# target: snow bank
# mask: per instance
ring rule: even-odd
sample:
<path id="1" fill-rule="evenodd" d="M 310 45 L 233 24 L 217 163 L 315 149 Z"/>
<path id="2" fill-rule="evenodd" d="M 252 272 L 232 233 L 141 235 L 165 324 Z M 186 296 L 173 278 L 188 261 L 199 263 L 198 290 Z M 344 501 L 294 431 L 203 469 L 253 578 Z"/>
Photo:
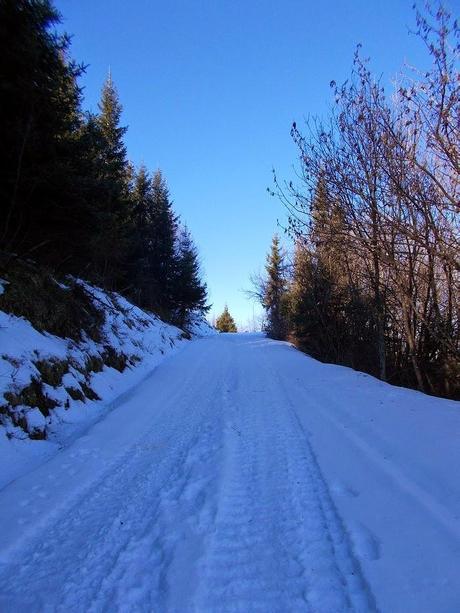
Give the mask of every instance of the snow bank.
<path id="1" fill-rule="evenodd" d="M 207 320 L 202 316 L 198 314 L 195 314 L 190 317 L 190 321 L 187 328 L 191 335 L 197 337 L 202 337 L 211 336 L 217 334 L 217 330 L 211 326 Z"/>
<path id="2" fill-rule="evenodd" d="M 0 488 L 75 438 L 106 413 L 115 399 L 146 377 L 157 364 L 183 344 L 188 335 L 178 328 L 167 324 L 152 314 L 146 313 L 119 295 L 107 292 L 81 281 L 77 281 L 89 295 L 95 307 L 103 312 L 104 320 L 99 341 L 94 341 L 83 332 L 81 342 L 37 331 L 28 320 L 0 311 Z M 190 334 L 200 336 L 211 333 L 210 326 L 197 315 L 193 319 Z"/>

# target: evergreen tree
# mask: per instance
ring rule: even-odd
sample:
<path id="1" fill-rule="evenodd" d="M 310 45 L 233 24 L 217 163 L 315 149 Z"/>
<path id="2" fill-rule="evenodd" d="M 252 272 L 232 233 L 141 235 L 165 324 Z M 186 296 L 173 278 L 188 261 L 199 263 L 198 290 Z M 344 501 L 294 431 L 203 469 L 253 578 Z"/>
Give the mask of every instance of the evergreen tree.
<path id="1" fill-rule="evenodd" d="M 343 301 L 344 297 L 340 294 L 329 271 L 318 258 L 317 253 L 298 241 L 295 250 L 292 280 L 289 290 L 289 323 L 291 336 L 301 348 L 316 358 L 326 361 L 339 361 L 344 359 L 347 332 L 343 316 L 344 305 Z"/>
<path id="2" fill-rule="evenodd" d="M 186 227 L 179 228 L 177 218 L 173 211 L 166 182 L 159 170 L 151 178 L 144 165 L 135 174 L 131 194 L 131 245 L 129 269 L 132 286 L 130 296 L 141 306 L 152 310 L 162 317 L 182 326 L 186 325 L 192 310 L 203 313 L 208 311 L 206 286 L 201 279 L 198 252 Z"/>
<path id="3" fill-rule="evenodd" d="M 179 230 L 176 259 L 176 270 L 174 284 L 173 298 L 175 313 L 175 320 L 179 326 L 183 326 L 187 324 L 187 320 L 191 312 L 206 313 L 210 307 L 206 305 L 207 299 L 207 292 L 206 285 L 202 282 L 201 277 L 198 253 L 188 229 L 184 226 Z"/>
<path id="4" fill-rule="evenodd" d="M 287 333 L 286 308 L 286 266 L 284 260 L 284 254 L 280 246 L 279 238 L 276 234 L 272 240 L 271 251 L 267 257 L 266 270 L 267 277 L 264 285 L 263 298 L 263 305 L 267 314 L 267 332 L 272 338 L 279 339 L 284 339 Z"/>
<path id="5" fill-rule="evenodd" d="M 161 316 L 169 320 L 173 319 L 174 309 L 174 295 L 176 267 L 176 253 L 175 249 L 178 221 L 172 207 L 166 182 L 159 169 L 153 174 L 152 185 L 152 205 L 149 244 L 149 266 L 151 282 L 150 289 L 151 299 L 151 308 Z"/>
<path id="6" fill-rule="evenodd" d="M 340 241 L 342 233 L 342 218 L 339 209 L 330 197 L 323 177 L 321 174 L 317 182 L 311 207 L 309 243 L 297 241 L 293 275 L 293 300 L 292 304 L 293 334 L 307 351 L 316 357 L 328 361 L 338 361 L 342 353 L 346 332 L 342 316 L 345 306 L 344 302 L 346 298 L 341 292 L 343 275 L 342 265 L 342 252 L 343 246 Z"/>
<path id="7" fill-rule="evenodd" d="M 92 259 L 95 265 L 94 277 L 104 286 L 113 289 L 124 289 L 126 282 L 130 211 L 129 189 L 130 169 L 126 156 L 126 150 L 123 139 L 127 129 L 120 126 L 122 109 L 116 89 L 110 73 L 103 87 L 99 107 L 100 112 L 95 121 L 90 124 L 93 134 L 95 147 L 93 160 L 98 173 L 98 200 L 94 202 L 94 216 L 95 222 L 90 243 Z"/>
<path id="8" fill-rule="evenodd" d="M 369 354 L 372 350 L 372 320 L 368 302 L 353 282 L 354 272 L 350 268 L 350 260 L 344 256 L 344 248 L 346 244 L 346 225 L 344 215 L 338 204 L 330 197 L 321 174 L 316 186 L 310 212 L 309 236 L 296 240 L 292 278 L 289 288 L 289 331 L 297 345 L 316 358 L 328 362 L 332 362 L 358 367 L 369 361 Z"/>
<path id="9" fill-rule="evenodd" d="M 233 318 L 229 312 L 227 304 L 225 305 L 223 313 L 217 318 L 216 323 L 216 329 L 220 332 L 226 332 L 235 333 L 237 332 L 237 328 Z"/>
<path id="10" fill-rule="evenodd" d="M 150 287 L 153 282 L 150 267 L 152 256 L 151 240 L 152 228 L 153 194 L 152 181 L 146 168 L 143 164 L 135 174 L 131 194 L 131 228 L 129 264 L 131 284 L 130 295 L 139 306 L 151 308 L 151 296 Z"/>
<path id="11" fill-rule="evenodd" d="M 120 126 L 122 112 L 122 108 L 117 91 L 110 72 L 103 86 L 99 106 L 98 123 L 105 142 L 103 153 L 107 174 L 115 181 L 112 185 L 114 199 L 121 199 L 124 194 L 126 189 L 127 167 L 127 154 L 124 139 L 127 129 L 126 127 Z"/>
<path id="12" fill-rule="evenodd" d="M 32 252 L 55 264 L 68 256 L 76 226 L 67 223 L 74 218 L 78 223 L 79 215 L 74 213 L 78 203 L 76 174 L 79 154 L 75 135 L 80 123 L 80 91 L 77 85 L 77 79 L 84 69 L 68 59 L 69 36 L 56 33 L 55 29 L 60 21 L 60 16 L 49 0 L 0 0 L 0 108 L 1 112 L 0 139 L 2 145 L 0 155 L 1 178 L 0 183 L 0 247 L 6 250 L 24 254 Z"/>
<path id="13" fill-rule="evenodd" d="M 304 350 L 311 350 L 312 340 L 316 330 L 317 318 L 312 315 L 315 310 L 315 302 L 313 289 L 314 267 L 313 259 L 306 245 L 302 244 L 299 239 L 296 244 L 295 248 L 292 279 L 289 289 L 289 325 L 290 331 L 297 344 Z"/>
<path id="14" fill-rule="evenodd" d="M 50 0 L 0 0 L 0 138 L 2 145 L 0 153 L 0 250 L 32 256 L 37 260 L 128 295 L 143 307 L 153 310 L 163 318 L 185 322 L 191 311 L 206 312 L 206 286 L 201 280 L 197 251 L 189 234 L 185 229 L 177 236 L 178 221 L 171 204 L 166 183 L 159 170 L 151 177 L 144 166 L 136 174 L 128 161 L 124 140 L 126 128 L 121 125 L 122 107 L 110 73 L 103 85 L 98 115 L 81 112 L 81 92 L 76 81 L 84 69 L 68 58 L 69 37 L 55 32 L 61 18 Z"/>

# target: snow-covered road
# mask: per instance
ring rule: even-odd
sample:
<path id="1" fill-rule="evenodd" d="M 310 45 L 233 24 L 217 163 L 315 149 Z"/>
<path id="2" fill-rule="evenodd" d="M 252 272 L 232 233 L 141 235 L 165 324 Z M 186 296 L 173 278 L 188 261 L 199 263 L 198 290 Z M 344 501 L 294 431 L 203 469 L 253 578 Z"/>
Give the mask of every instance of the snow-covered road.
<path id="1" fill-rule="evenodd" d="M 327 612 L 355 611 L 446 612 L 460 611 L 460 406 L 387 385 L 348 369 L 320 364 L 288 346 L 257 335 L 222 335 L 196 341 L 163 362 L 145 382 L 119 401 L 118 406 L 77 441 L 37 469 L 0 491 L 0 611 L 149 611 L 157 613 L 198 611 Z"/>

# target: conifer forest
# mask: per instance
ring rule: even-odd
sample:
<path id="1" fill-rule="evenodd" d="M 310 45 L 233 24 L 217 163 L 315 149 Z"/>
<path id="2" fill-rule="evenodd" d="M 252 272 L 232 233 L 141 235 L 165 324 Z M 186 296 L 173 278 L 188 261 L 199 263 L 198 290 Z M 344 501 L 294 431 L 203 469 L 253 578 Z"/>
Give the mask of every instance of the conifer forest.
<path id="1" fill-rule="evenodd" d="M 30 258 L 61 274 L 76 275 L 109 290 L 116 291 L 167 320 L 183 326 L 191 311 L 207 312 L 207 287 L 202 279 L 198 251 L 185 224 L 174 212 L 166 180 L 160 169 L 135 168 L 129 159 L 124 140 L 127 128 L 121 125 L 122 104 L 110 72 L 102 87 L 98 113 L 86 112 L 82 107 L 82 92 L 78 80 L 87 68 L 70 57 L 70 36 L 56 32 L 61 18 L 50 0 L 0 0 L 0 41 L 1 46 L 0 85 L 1 122 L 0 241 L 3 268 L 11 266 L 14 258 Z"/>

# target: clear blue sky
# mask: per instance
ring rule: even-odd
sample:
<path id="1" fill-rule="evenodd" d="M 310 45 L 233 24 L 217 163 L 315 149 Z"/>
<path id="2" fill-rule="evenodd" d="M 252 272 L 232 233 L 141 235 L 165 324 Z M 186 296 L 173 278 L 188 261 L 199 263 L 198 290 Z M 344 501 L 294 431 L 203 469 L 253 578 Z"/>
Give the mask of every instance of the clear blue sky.
<path id="1" fill-rule="evenodd" d="M 249 275 L 261 268 L 278 220 L 285 220 L 282 206 L 265 192 L 271 181 L 272 166 L 283 176 L 290 177 L 297 153 L 288 134 L 293 120 L 300 124 L 306 115 L 325 114 L 331 102 L 329 81 L 344 81 L 349 74 L 356 43 L 363 43 L 363 53 L 371 57 L 373 70 L 389 84 L 406 60 L 417 64 L 425 54 L 421 42 L 407 31 L 415 26 L 411 0 L 279 0 L 275 1 L 241 0 L 59 0 L 55 3 L 63 16 L 65 30 L 73 34 L 72 57 L 89 65 L 81 84 L 85 87 L 85 107 L 95 111 L 102 83 L 110 66 L 124 109 L 123 121 L 129 128 L 126 140 L 130 159 L 137 164 L 143 161 L 150 169 L 162 168 L 168 181 L 176 210 L 188 225 L 198 245 L 214 311 L 218 314 L 226 301 L 237 322 L 245 323 L 254 309 L 241 290 L 249 287 Z"/>

